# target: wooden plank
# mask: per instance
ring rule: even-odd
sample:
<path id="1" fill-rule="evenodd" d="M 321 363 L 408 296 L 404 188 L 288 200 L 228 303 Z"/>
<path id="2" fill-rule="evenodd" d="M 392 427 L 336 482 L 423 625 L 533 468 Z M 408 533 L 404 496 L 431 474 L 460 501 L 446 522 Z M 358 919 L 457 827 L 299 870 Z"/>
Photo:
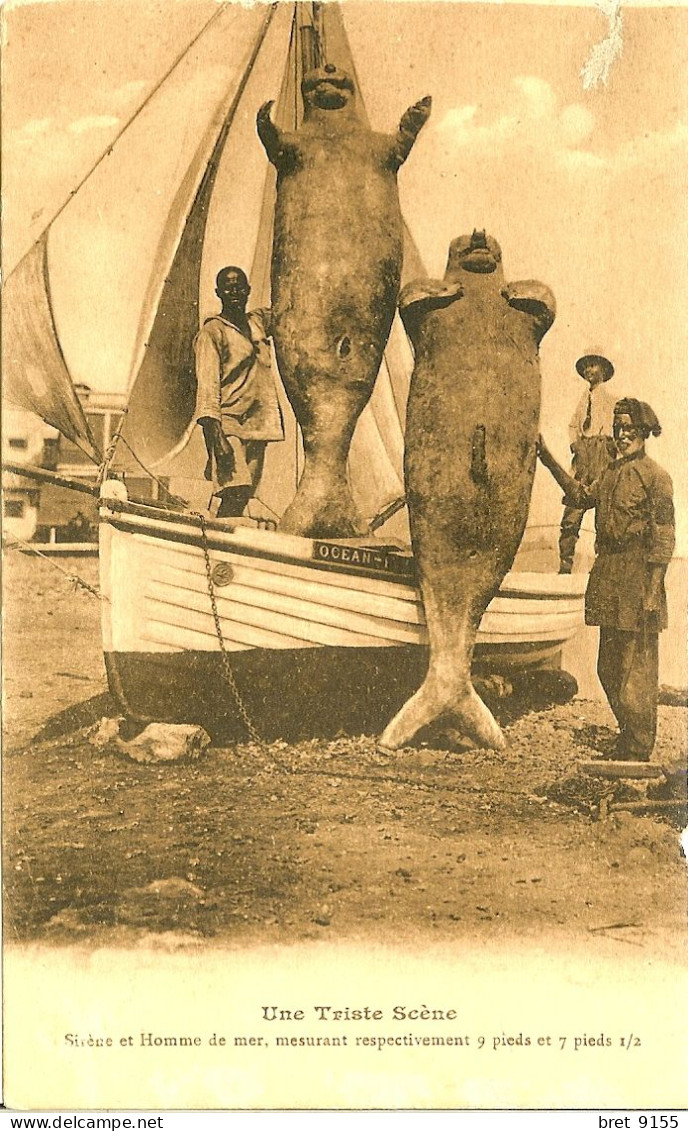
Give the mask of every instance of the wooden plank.
<path id="1" fill-rule="evenodd" d="M 675 798 L 664 800 L 644 800 L 612 803 L 609 807 L 609 811 L 652 812 L 660 812 L 672 810 L 678 808 L 685 808 L 688 804 L 687 798 Z"/>
<path id="2" fill-rule="evenodd" d="M 93 497 L 97 497 L 99 493 L 99 487 L 86 482 L 65 477 L 47 469 L 39 468 L 32 465 L 3 461 L 1 470 L 10 472 L 38 482 L 45 482 L 66 488 L 75 492 L 87 494 Z"/>
<path id="3" fill-rule="evenodd" d="M 661 766 L 651 764 L 646 762 L 614 760 L 594 759 L 579 762 L 578 765 L 580 769 L 594 776 L 606 778 L 648 779 L 661 780 L 666 777 Z"/>

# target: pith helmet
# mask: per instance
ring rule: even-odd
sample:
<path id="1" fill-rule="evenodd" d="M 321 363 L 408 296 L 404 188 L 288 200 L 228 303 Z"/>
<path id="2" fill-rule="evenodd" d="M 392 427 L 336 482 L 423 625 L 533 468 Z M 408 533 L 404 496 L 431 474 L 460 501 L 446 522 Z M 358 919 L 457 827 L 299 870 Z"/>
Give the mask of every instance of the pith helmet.
<path id="1" fill-rule="evenodd" d="M 604 381 L 608 381 L 614 375 L 614 365 L 600 351 L 592 350 L 585 354 L 576 361 L 575 367 L 580 376 L 584 377 L 584 369 L 587 364 L 592 363 L 598 363 L 604 368 Z"/>

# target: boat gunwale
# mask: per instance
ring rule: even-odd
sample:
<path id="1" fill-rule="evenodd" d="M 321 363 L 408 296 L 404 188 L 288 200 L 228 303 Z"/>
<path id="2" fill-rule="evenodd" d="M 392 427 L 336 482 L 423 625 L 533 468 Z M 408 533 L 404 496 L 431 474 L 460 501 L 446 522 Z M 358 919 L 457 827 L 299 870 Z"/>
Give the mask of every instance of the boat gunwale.
<path id="1" fill-rule="evenodd" d="M 278 562 L 282 561 L 306 568 L 356 578 L 369 578 L 419 593 L 418 580 L 381 568 L 330 561 L 298 555 L 295 551 L 295 543 L 312 550 L 320 540 L 288 535 L 240 524 L 234 525 L 210 519 L 205 520 L 201 528 L 201 515 L 161 511 L 156 508 L 121 500 L 100 501 L 100 520 L 124 533 L 135 534 L 147 533 L 135 522 L 127 524 L 126 515 L 146 520 L 150 525 L 149 536 L 160 537 L 164 541 L 202 548 L 204 534 L 209 550 L 233 552 L 245 556 L 257 556 Z M 496 595 L 508 599 L 536 599 L 546 601 L 578 600 L 582 603 L 587 576 L 582 574 L 563 575 L 522 571 L 509 573 L 505 576 Z M 332 539 L 323 541 L 356 549 L 378 549 L 383 552 L 390 552 L 389 546 L 362 546 L 360 539 Z M 241 537 L 246 534 L 287 541 L 283 549 L 255 544 L 254 539 Z M 189 532 L 169 528 L 173 526 L 193 527 Z"/>

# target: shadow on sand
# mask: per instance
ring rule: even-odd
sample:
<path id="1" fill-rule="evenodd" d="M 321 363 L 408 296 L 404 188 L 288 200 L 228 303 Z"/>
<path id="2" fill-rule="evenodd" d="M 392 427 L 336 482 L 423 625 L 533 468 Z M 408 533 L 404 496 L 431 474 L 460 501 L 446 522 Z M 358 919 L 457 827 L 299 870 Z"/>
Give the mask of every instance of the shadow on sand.
<path id="1" fill-rule="evenodd" d="M 476 675 L 474 681 L 477 690 L 501 725 L 508 725 L 527 714 L 568 702 L 577 692 L 576 680 L 564 671 L 534 671 L 515 674 L 507 678 L 493 675 Z M 97 723 L 104 717 L 116 717 L 121 713 L 119 705 L 109 692 L 104 692 L 52 715 L 26 745 L 33 745 L 69 737 Z M 310 738 L 328 738 L 365 733 L 376 734 L 386 720 L 379 720 L 380 726 L 361 726 L 361 717 L 351 717 L 349 727 L 338 714 L 334 731 L 332 713 L 323 710 L 287 728 L 282 738 L 289 741 L 299 741 Z M 228 730 L 220 726 L 209 724 L 208 728 L 215 743 L 220 744 L 243 739 L 234 721 Z M 127 737 L 133 737 L 146 723 L 127 720 Z M 442 746 L 441 727 L 433 728 L 433 738 Z M 429 733 L 423 732 L 416 741 L 427 743 Z M 591 728 L 585 730 L 605 732 L 607 728 Z"/>

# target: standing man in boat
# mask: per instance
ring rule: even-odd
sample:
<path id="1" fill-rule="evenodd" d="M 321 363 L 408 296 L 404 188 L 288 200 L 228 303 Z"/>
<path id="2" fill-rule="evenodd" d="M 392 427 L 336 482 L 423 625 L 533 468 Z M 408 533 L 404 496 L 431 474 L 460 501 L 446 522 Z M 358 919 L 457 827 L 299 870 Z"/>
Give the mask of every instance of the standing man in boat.
<path id="1" fill-rule="evenodd" d="M 261 477 L 267 443 L 284 439 L 283 422 L 271 366 L 269 310 L 245 311 L 251 288 L 246 274 L 238 267 L 228 266 L 221 269 L 216 278 L 216 292 L 222 304 L 221 313 L 206 319 L 194 342 L 196 364 L 197 394 L 195 418 L 202 427 L 208 456 L 204 477 L 212 482 L 221 501 L 217 517 L 239 517 L 255 491 Z"/>
<path id="2" fill-rule="evenodd" d="M 601 476 L 614 453 L 612 427 L 615 398 L 603 386 L 614 375 L 614 366 L 601 352 L 588 352 L 576 362 L 576 370 L 588 385 L 577 406 L 569 426 L 569 437 L 572 456 L 572 475 L 584 485 L 589 485 Z M 561 522 L 559 542 L 560 574 L 571 574 L 576 546 L 584 513 L 584 509 L 574 505 L 566 505 Z"/>
<path id="3" fill-rule="evenodd" d="M 656 738 L 658 687 L 658 632 L 667 627 L 667 615 L 664 576 L 673 552 L 675 532 L 671 477 L 645 453 L 645 439 L 661 434 L 660 424 L 650 405 L 629 397 L 615 403 L 612 431 L 618 455 L 596 482 L 586 486 L 565 472 L 540 438 L 538 455 L 574 506 L 596 509 L 596 556 L 587 587 L 585 605 L 585 623 L 600 626 L 598 674 L 619 726 L 619 736 L 612 757 L 619 760 L 648 761 Z"/>

